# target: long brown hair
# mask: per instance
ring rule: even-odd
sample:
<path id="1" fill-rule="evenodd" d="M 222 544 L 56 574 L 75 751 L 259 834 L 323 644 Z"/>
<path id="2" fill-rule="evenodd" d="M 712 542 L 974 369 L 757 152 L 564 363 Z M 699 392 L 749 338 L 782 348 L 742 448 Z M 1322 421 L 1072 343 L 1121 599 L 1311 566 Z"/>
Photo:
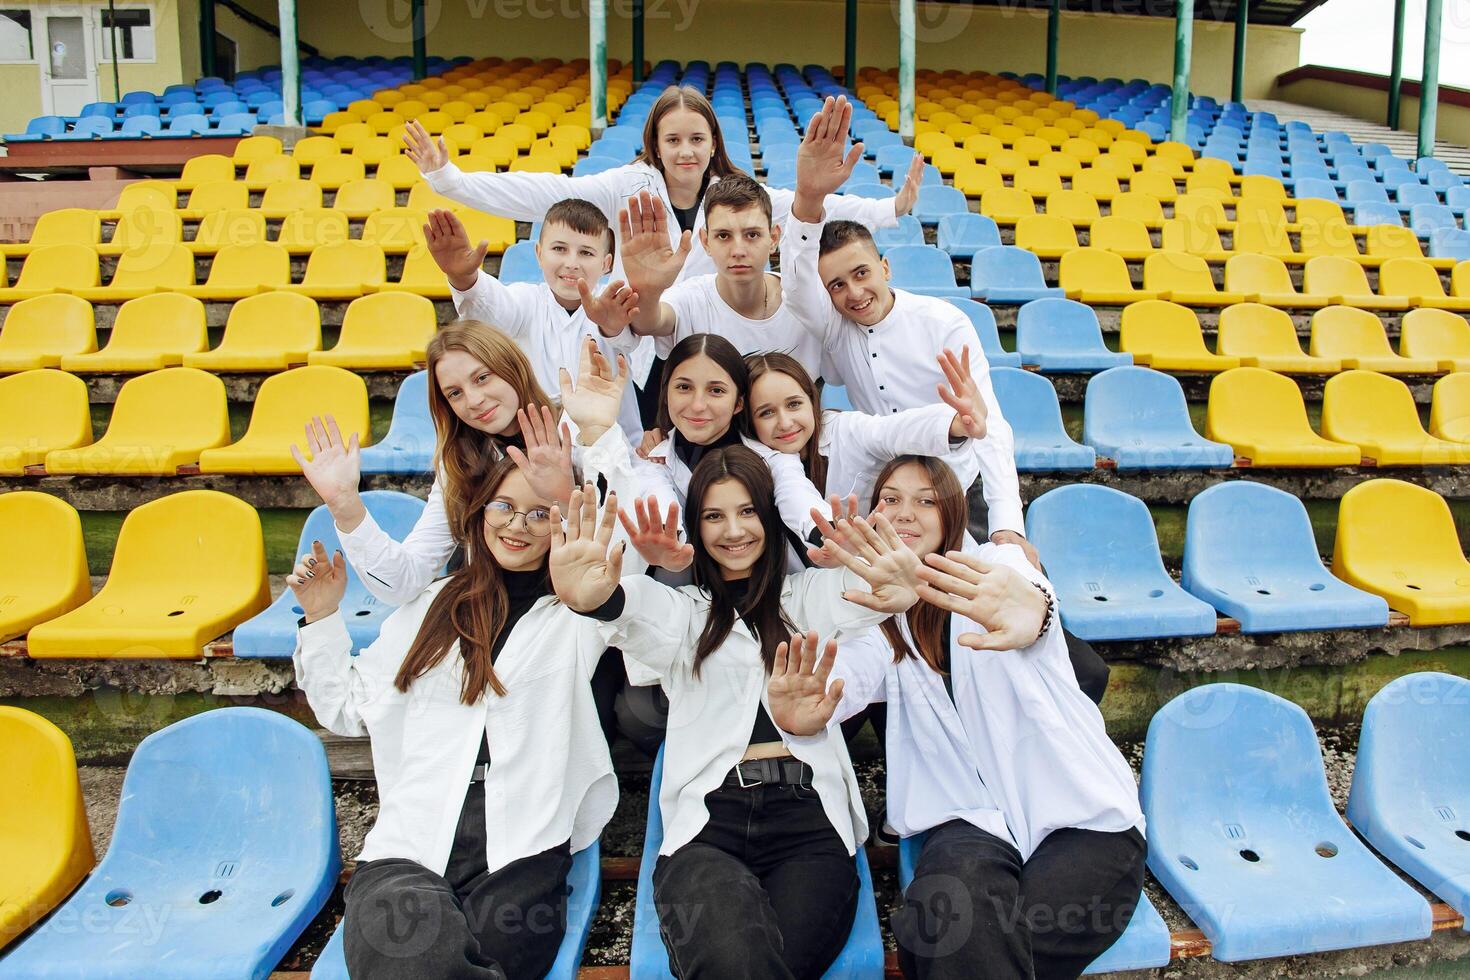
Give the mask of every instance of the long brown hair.
<path id="1" fill-rule="evenodd" d="M 436 368 L 440 359 L 450 351 L 461 351 L 481 362 L 492 372 L 507 382 L 516 393 L 520 407 L 529 411 L 533 406 L 550 405 L 550 400 L 539 384 L 530 363 L 519 346 L 499 329 L 482 321 L 464 319 L 451 322 L 440 329 L 427 346 L 429 408 L 436 435 L 435 462 L 449 525 L 453 530 L 463 523 L 463 511 L 479 483 L 488 477 L 494 463 L 503 457 L 502 440 L 468 426 L 457 416 L 437 383 Z"/>
<path id="2" fill-rule="evenodd" d="M 658 126 L 664 116 L 676 109 L 689 109 L 701 115 L 710 128 L 713 150 L 701 184 L 701 190 L 707 185 L 711 176 L 722 177 L 745 173 L 735 166 L 728 156 L 716 115 L 710 102 L 701 92 L 690 86 L 669 85 L 661 94 L 651 109 L 645 123 L 642 140 L 643 148 L 636 160 L 654 167 L 661 173 L 665 173 L 658 152 Z"/>
<path id="3" fill-rule="evenodd" d="M 701 354 L 709 358 L 729 376 L 738 399 L 748 400 L 749 384 L 745 360 L 730 341 L 720 335 L 709 333 L 694 333 L 686 337 L 673 347 L 664 363 L 659 383 L 657 418 L 657 425 L 672 441 L 676 429 L 668 409 L 668 390 L 677 370 L 686 362 Z M 739 426 L 739 417 L 731 417 L 731 426 Z"/>
<path id="4" fill-rule="evenodd" d="M 967 525 L 966 496 L 952 470 L 941 460 L 929 456 L 905 455 L 891 460 L 882 470 L 876 480 L 870 507 L 876 507 L 880 501 L 882 488 L 899 468 L 909 464 L 916 464 L 923 468 L 935 495 L 942 527 L 940 553 L 960 550 Z M 941 665 L 947 662 L 947 652 L 943 648 L 944 625 L 949 612 L 921 600 L 906 612 L 909 630 L 918 648 L 917 655 L 937 672 L 943 672 Z M 881 629 L 894 651 L 894 662 L 916 655 L 902 635 L 897 618 L 891 617 L 882 623 Z"/>
<path id="5" fill-rule="evenodd" d="M 507 691 L 493 669 L 491 651 L 509 616 L 509 604 L 501 570 L 485 540 L 484 512 L 515 465 L 509 457 L 502 457 L 491 464 L 449 526 L 464 550 L 464 561 L 435 596 L 395 678 L 395 688 L 405 693 L 414 681 L 441 663 L 457 640 L 464 665 L 460 702 L 469 706 L 481 700 L 487 687 L 500 697 Z M 539 574 L 547 576 L 547 567 L 544 561 Z"/>
<path id="6" fill-rule="evenodd" d="M 693 582 L 711 595 L 711 612 L 697 642 L 693 667 L 696 677 L 704 660 L 722 645 L 732 629 L 737 614 L 747 621 L 761 648 L 764 665 L 768 673 L 774 665 L 775 648 L 795 630 L 780 607 L 785 575 L 785 530 L 775 506 L 774 480 L 768 467 L 751 449 L 738 445 L 711 449 L 696 465 L 691 476 L 684 514 L 685 534 L 694 549 Z M 705 497 L 712 485 L 728 479 L 738 481 L 750 495 L 765 535 L 762 554 L 751 570 L 746 593 L 738 605 L 722 573 L 722 569 L 705 548 L 699 529 Z"/>
<path id="7" fill-rule="evenodd" d="M 828 464 L 819 447 L 823 418 L 823 413 L 816 385 L 802 364 L 795 358 L 784 352 L 777 351 L 747 355 L 745 359 L 749 374 L 749 386 L 747 392 L 745 409 L 741 418 L 742 432 L 750 438 L 756 439 L 753 392 L 757 379 L 769 373 L 784 373 L 796 382 L 812 405 L 813 417 L 813 428 L 809 439 L 798 455 L 802 461 L 808 478 L 820 494 L 824 494 Z"/>

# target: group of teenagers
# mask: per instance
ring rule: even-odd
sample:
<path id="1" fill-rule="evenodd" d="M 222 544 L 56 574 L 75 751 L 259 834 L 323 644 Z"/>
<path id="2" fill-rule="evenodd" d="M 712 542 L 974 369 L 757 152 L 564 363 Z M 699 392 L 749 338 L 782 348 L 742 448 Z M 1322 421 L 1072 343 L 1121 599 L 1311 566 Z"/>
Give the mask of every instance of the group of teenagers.
<path id="1" fill-rule="evenodd" d="M 846 740 L 871 721 L 886 755 L 886 830 L 923 839 L 913 881 L 891 923 L 905 977 L 1075 978 L 1123 932 L 1140 897 L 1146 848 L 1133 773 L 1107 735 L 1099 708 L 1108 670 L 1093 651 L 1061 629 L 1055 595 L 1025 534 L 1011 438 L 968 317 L 945 301 L 893 289 L 871 235 L 913 207 L 923 159 L 888 201 L 836 195 L 862 150 L 848 145 L 851 105 L 831 98 L 810 122 L 799 151 L 795 192 L 764 187 L 729 163 L 711 104 L 695 89 L 669 87 L 650 112 L 638 161 L 594 176 L 460 172 L 441 142 L 411 123 L 406 148 L 433 189 L 465 206 L 540 224 L 537 251 L 544 282 L 504 284 L 482 270 L 486 243 L 472 243 L 452 211 L 432 211 L 424 232 L 461 318 L 440 328 L 426 351 L 436 474 L 423 516 L 402 542 L 379 528 L 360 497 L 358 447 L 329 417 L 311 419 L 296 458 L 333 516 L 341 550 L 315 542 L 286 579 L 303 611 L 294 659 L 297 682 L 326 729 L 370 739 L 381 806 L 345 892 L 345 959 L 353 978 L 540 978 L 550 969 L 564 935 L 571 856 L 598 838 L 619 800 L 608 744 L 620 734 L 651 755 L 662 747 L 662 838 L 652 890 L 671 971 L 678 978 L 820 978 L 845 946 L 860 896 L 855 854 L 871 834 Z M 340 610 L 349 563 L 376 598 L 396 606 L 374 642 L 356 654 Z M 843 385 L 854 410 L 822 410 L 820 384 Z"/>

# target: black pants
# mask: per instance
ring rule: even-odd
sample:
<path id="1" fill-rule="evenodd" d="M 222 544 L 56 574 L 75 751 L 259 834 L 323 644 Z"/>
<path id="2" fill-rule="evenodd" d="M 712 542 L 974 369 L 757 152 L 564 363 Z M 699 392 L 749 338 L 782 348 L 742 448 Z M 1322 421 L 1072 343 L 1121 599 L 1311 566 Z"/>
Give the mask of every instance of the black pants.
<path id="1" fill-rule="evenodd" d="M 442 877 L 410 859 L 383 859 L 366 862 L 356 869 L 345 890 L 345 952 L 349 975 L 364 980 L 535 980 L 545 975 L 554 963 L 566 930 L 567 878 L 572 862 L 569 842 L 512 863 L 491 874 L 486 866 L 484 783 L 473 783 L 468 791 L 449 862 Z"/>
<path id="2" fill-rule="evenodd" d="M 1040 980 L 1074 980 L 1094 959 L 1109 948 L 1126 927 L 1140 898 L 1146 845 L 1138 830 L 1108 833 L 1068 828 L 1049 834 L 1024 865 L 1016 848 L 1010 843 L 957 819 L 934 829 L 925 841 L 914 879 L 905 893 L 903 908 L 891 917 L 900 966 L 906 978 L 928 980 L 1036 978 Z"/>
<path id="3" fill-rule="evenodd" d="M 843 950 L 855 916 L 859 886 L 855 861 L 828 820 L 815 790 L 793 786 L 764 786 L 747 789 L 724 786 L 705 797 L 711 819 L 699 835 L 672 855 L 658 857 L 654 873 L 654 898 L 672 972 L 679 980 L 761 980 L 820 977 Z"/>

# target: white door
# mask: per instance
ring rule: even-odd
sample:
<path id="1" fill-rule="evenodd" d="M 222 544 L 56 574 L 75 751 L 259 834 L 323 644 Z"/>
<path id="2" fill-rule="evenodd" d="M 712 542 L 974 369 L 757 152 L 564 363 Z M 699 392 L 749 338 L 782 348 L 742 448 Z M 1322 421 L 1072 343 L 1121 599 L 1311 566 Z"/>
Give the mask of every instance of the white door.
<path id="1" fill-rule="evenodd" d="M 97 101 L 96 63 L 92 49 L 90 11 L 80 7 L 48 8 L 44 16 L 44 26 L 38 39 L 45 47 L 38 45 L 37 56 L 41 67 L 43 103 L 46 114 L 76 116 L 87 103 Z"/>

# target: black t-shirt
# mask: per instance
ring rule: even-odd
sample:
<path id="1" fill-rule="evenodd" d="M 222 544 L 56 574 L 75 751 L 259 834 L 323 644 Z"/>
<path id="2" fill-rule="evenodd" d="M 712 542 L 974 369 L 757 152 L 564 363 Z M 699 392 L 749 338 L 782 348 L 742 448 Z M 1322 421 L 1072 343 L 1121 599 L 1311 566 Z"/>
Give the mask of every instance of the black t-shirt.
<path id="1" fill-rule="evenodd" d="M 756 716 L 748 744 L 757 744 L 782 741 L 781 736 L 769 715 L 763 703 L 758 703 Z M 726 583 L 732 600 L 737 604 L 743 601 L 747 594 L 749 583 L 748 579 L 731 580 Z M 742 616 L 742 620 L 754 634 L 755 629 L 751 621 Z"/>
<path id="2" fill-rule="evenodd" d="M 693 231 L 701 205 L 703 193 L 690 208 L 680 208 L 676 206 L 672 208 L 681 231 Z"/>

